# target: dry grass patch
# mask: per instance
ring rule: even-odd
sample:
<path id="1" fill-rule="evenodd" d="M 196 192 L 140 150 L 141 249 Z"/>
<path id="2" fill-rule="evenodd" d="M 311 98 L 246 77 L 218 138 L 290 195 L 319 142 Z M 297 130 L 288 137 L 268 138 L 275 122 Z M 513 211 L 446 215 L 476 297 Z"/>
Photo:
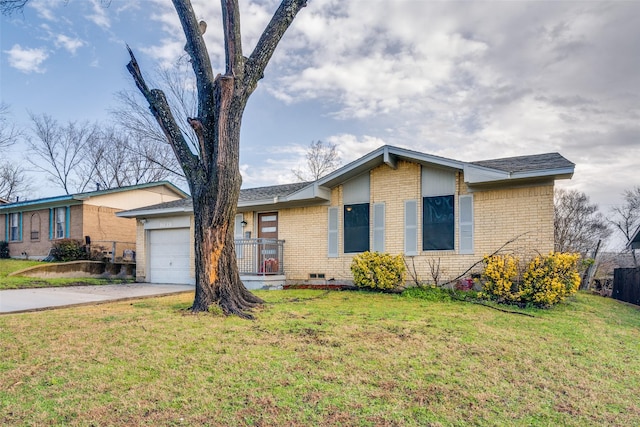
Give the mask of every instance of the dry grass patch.
<path id="1" fill-rule="evenodd" d="M 185 313 L 193 297 L 185 295 L 0 317 L 0 425 L 507 425 L 640 425 L 640 410 L 636 394 L 640 384 L 640 311 L 617 302 L 582 294 L 568 303 L 550 311 L 530 310 L 535 318 L 506 314 L 468 303 L 431 301 L 360 292 L 304 291 L 260 292 L 267 303 L 253 321 Z"/>

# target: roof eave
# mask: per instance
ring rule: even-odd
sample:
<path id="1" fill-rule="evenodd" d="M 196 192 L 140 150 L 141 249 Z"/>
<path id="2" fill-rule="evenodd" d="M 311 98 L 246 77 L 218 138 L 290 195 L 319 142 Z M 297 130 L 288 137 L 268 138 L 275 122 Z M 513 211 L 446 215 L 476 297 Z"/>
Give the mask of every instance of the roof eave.
<path id="1" fill-rule="evenodd" d="M 332 188 L 361 174 L 380 165 L 385 164 L 391 168 L 396 170 L 398 160 L 405 160 L 423 164 L 428 164 L 441 166 L 447 168 L 461 170 L 465 167 L 465 162 L 445 158 L 417 152 L 393 146 L 385 145 L 369 153 L 357 160 L 348 164 L 320 179 L 315 183 L 321 187 Z"/>
<path id="2" fill-rule="evenodd" d="M 117 212 L 115 216 L 126 218 L 151 217 L 156 216 L 164 216 L 172 214 L 190 212 L 194 211 L 192 205 L 184 206 L 168 208 L 152 209 L 134 210 Z"/>

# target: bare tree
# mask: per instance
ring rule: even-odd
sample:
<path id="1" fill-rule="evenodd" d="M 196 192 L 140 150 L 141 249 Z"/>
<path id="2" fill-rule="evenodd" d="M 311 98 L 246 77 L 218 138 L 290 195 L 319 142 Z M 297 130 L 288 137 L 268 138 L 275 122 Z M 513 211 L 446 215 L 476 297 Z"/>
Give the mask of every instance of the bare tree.
<path id="1" fill-rule="evenodd" d="M 298 181 L 315 181 L 336 169 L 340 164 L 340 158 L 336 144 L 326 143 L 320 140 L 311 142 L 307 150 L 306 157 L 307 162 L 306 169 L 298 168 L 292 170 Z"/>
<path id="2" fill-rule="evenodd" d="M 7 162 L 0 166 L 0 197 L 8 201 L 15 200 L 18 196 L 22 197 L 30 191 L 30 183 L 23 168 L 18 164 Z"/>
<path id="3" fill-rule="evenodd" d="M 161 164 L 176 160 L 170 146 L 165 143 L 157 143 L 133 139 L 120 129 L 111 127 L 102 130 L 98 142 L 89 146 L 85 157 L 88 161 L 81 165 L 81 169 L 85 169 L 87 174 L 93 174 L 92 180 L 103 188 L 114 188 L 174 178 L 173 173 Z"/>
<path id="4" fill-rule="evenodd" d="M 612 209 L 613 218 L 610 222 L 618 232 L 622 233 L 626 243 L 630 242 L 634 234 L 640 226 L 640 186 L 637 186 L 629 190 L 625 190 L 623 194 L 624 202 L 623 204 Z M 635 267 L 639 266 L 636 254 L 634 249 L 630 249 L 633 259 Z"/>
<path id="5" fill-rule="evenodd" d="M 6 200 L 12 200 L 21 195 L 29 190 L 29 185 L 24 168 L 21 165 L 7 161 L 3 161 L 0 165 L 0 197 Z M 9 106 L 4 103 L 0 103 L 0 155 L 5 150 L 14 145 L 23 134 L 9 121 L 10 110 Z M 2 155 L 3 160 L 8 157 Z"/>
<path id="6" fill-rule="evenodd" d="M 29 0 L 0 0 L 0 10 L 2 14 L 8 16 L 17 11 L 21 11 Z"/>
<path id="7" fill-rule="evenodd" d="M 27 159 L 34 167 L 46 173 L 50 181 L 61 187 L 67 194 L 85 191 L 92 178 L 96 164 L 91 164 L 87 167 L 81 167 L 87 160 L 86 154 L 89 147 L 95 144 L 99 144 L 99 130 L 96 124 L 70 122 L 66 125 L 61 125 L 52 117 L 46 114 L 38 115 L 30 114 L 33 125 L 34 138 L 27 138 L 30 154 Z"/>
<path id="8" fill-rule="evenodd" d="M 554 226 L 555 250 L 559 252 L 577 252 L 585 256 L 597 246 L 599 241 L 607 238 L 612 233 L 606 220 L 598 210 L 598 205 L 590 203 L 589 198 L 586 194 L 575 190 L 556 189 L 554 197 Z"/>
<path id="9" fill-rule="evenodd" d="M 225 73 L 215 76 L 202 34 L 206 29 L 206 22 L 197 20 L 189 0 L 172 0 L 186 37 L 185 50 L 189 56 L 196 80 L 198 103 L 197 116 L 186 118 L 197 137 L 197 150 L 192 150 L 169 106 L 166 94 L 157 89 L 150 89 L 143 77 L 133 53 L 130 49 L 131 60 L 127 67 L 140 91 L 148 102 L 151 111 L 172 146 L 186 177 L 193 200 L 195 242 L 196 290 L 192 311 L 206 311 L 213 304 L 218 304 L 225 313 L 250 318 L 248 310 L 262 303 L 261 299 L 249 292 L 241 282 L 236 260 L 232 222 L 236 210 L 241 184 L 239 168 L 239 142 L 241 121 L 246 104 L 257 85 L 280 40 L 301 8 L 306 6 L 306 0 L 283 0 L 259 39 L 252 53 L 247 58 L 242 51 L 238 0 L 221 0 L 225 55 Z"/>
<path id="10" fill-rule="evenodd" d="M 0 152 L 5 149 L 11 146 L 17 142 L 18 138 L 22 136 L 22 132 L 17 129 L 14 124 L 10 123 L 9 118 L 10 110 L 9 105 L 4 103 L 0 103 Z"/>

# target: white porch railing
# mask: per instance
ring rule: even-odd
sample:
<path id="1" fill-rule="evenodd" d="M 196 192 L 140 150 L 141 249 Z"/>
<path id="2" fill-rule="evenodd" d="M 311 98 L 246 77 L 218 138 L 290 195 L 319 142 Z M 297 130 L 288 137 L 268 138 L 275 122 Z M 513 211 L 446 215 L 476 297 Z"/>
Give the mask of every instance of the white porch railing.
<path id="1" fill-rule="evenodd" d="M 239 271 L 241 275 L 284 275 L 284 259 L 283 255 L 284 249 L 284 240 L 257 238 L 251 238 L 247 239 L 235 239 L 235 247 Z"/>

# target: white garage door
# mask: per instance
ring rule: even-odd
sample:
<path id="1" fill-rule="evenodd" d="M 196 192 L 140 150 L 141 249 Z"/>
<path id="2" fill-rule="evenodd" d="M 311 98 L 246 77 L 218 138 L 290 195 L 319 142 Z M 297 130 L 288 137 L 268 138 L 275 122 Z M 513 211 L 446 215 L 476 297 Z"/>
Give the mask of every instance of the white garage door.
<path id="1" fill-rule="evenodd" d="M 173 229 L 163 229 L 149 230 L 148 239 L 148 244 L 149 254 L 148 258 L 149 272 L 149 282 L 156 283 L 195 284 L 194 278 L 190 277 L 190 264 L 189 260 L 190 248 L 190 232 L 189 228 L 175 228 Z"/>

